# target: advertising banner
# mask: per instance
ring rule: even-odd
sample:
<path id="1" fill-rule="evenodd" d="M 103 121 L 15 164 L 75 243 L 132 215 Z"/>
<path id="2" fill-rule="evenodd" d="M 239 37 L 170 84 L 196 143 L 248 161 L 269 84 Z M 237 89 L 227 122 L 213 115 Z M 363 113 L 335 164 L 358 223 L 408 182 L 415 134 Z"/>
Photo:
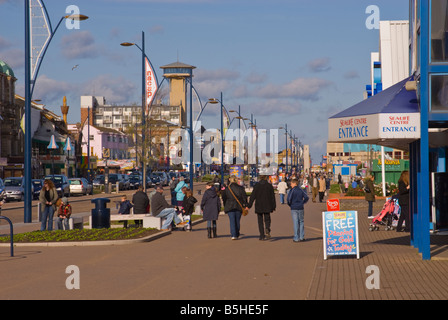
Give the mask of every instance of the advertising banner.
<path id="1" fill-rule="evenodd" d="M 324 259 L 326 260 L 328 255 L 356 255 L 358 260 L 360 256 L 357 211 L 329 211 L 322 213 L 323 233 Z"/>

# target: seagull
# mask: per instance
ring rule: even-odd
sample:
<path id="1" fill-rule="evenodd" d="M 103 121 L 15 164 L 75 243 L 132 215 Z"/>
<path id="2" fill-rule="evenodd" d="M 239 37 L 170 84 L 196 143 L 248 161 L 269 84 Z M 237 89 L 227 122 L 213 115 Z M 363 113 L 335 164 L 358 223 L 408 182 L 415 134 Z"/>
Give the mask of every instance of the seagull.
<path id="1" fill-rule="evenodd" d="M 76 66 L 72 67 L 72 71 L 78 67 L 80 65 L 74 65 Z"/>

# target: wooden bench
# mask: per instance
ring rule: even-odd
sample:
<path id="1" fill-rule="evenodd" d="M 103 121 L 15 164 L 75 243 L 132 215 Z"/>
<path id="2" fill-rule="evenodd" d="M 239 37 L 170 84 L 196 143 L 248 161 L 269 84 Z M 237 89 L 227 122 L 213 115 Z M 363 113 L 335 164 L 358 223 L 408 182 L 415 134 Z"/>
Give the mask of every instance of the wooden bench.
<path id="1" fill-rule="evenodd" d="M 155 228 L 159 230 L 162 228 L 163 219 L 161 218 L 152 216 L 148 214 L 128 214 L 124 215 L 118 214 L 111 214 L 110 217 L 110 221 L 114 221 L 133 220 L 143 220 L 143 227 L 146 228 Z"/>

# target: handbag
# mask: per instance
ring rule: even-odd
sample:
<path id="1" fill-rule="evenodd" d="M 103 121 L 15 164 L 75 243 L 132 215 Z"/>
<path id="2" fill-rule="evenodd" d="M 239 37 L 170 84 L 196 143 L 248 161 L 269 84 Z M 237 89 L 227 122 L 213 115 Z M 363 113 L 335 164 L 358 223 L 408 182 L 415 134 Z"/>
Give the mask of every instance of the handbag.
<path id="1" fill-rule="evenodd" d="M 233 196 L 240 206 L 242 210 L 242 215 L 245 216 L 249 213 L 249 210 L 245 208 L 244 209 L 240 202 L 237 198 L 233 192 L 230 187 L 230 184 L 228 188 L 229 189 Z"/>

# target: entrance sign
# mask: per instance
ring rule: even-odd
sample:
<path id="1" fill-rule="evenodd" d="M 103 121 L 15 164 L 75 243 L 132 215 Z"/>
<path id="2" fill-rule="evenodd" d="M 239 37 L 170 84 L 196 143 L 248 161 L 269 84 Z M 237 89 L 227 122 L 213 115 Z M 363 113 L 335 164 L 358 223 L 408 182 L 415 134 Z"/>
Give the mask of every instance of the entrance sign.
<path id="1" fill-rule="evenodd" d="M 328 211 L 322 213 L 323 233 L 323 239 L 324 259 L 326 260 L 328 255 L 356 255 L 358 260 L 360 255 L 359 248 L 358 217 L 357 211 Z"/>

